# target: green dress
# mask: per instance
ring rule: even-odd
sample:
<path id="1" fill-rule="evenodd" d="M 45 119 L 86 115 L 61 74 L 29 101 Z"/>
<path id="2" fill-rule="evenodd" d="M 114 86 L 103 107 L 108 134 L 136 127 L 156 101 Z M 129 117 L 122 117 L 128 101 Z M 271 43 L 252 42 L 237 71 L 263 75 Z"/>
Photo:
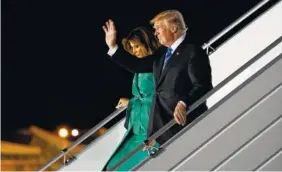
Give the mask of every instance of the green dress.
<path id="1" fill-rule="evenodd" d="M 143 142 L 147 137 L 147 130 L 150 112 L 151 106 L 152 101 L 154 93 L 154 79 L 152 73 L 139 73 L 134 75 L 132 87 L 132 92 L 134 96 L 129 102 L 127 110 L 127 118 L 125 126 L 128 129 L 123 138 L 121 142 L 116 149 L 106 165 L 106 170 L 117 164 L 117 163 L 125 157 Z M 148 152 L 141 150 L 137 152 L 126 161 L 117 168 L 116 167 L 115 171 L 129 171 L 143 160 L 148 156 Z M 158 147 L 157 143 L 153 146 Z"/>

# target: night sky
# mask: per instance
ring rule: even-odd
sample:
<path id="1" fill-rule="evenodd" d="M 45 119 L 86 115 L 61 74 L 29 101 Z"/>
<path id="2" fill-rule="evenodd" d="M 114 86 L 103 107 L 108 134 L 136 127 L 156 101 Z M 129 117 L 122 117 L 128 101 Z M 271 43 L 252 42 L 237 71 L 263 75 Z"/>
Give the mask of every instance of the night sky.
<path id="1" fill-rule="evenodd" d="M 114 1 L 110 0 L 98 1 L 58 1 L 2 0 L 2 45 L 1 50 L 2 69 L 1 84 L 2 89 L 1 122 L 2 139 L 7 140 L 12 139 L 14 131 L 20 128 L 26 128 L 33 124 L 51 131 L 61 124 L 66 124 L 72 127 L 81 128 L 91 128 L 112 112 L 120 97 L 131 97 L 131 83 L 133 75 L 109 60 L 106 54 L 108 49 L 105 43 L 102 26 L 109 17 L 115 21 L 119 38 L 126 36 L 129 31 L 138 26 L 149 26 L 149 20 L 162 10 L 171 9 L 177 9 L 182 12 L 189 28 L 189 32 L 203 44 L 260 1 L 256 0 L 240 1 L 216 0 L 194 0 L 170 1 L 170 4 L 163 1 Z"/>

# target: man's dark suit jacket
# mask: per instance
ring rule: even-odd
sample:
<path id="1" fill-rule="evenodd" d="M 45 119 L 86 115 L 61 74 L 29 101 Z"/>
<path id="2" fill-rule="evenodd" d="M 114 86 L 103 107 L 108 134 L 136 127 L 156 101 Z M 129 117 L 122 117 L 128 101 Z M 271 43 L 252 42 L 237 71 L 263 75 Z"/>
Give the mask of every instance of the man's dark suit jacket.
<path id="1" fill-rule="evenodd" d="M 200 46 L 190 42 L 190 41 L 187 37 L 177 48 L 163 70 L 162 70 L 164 61 L 165 51 L 139 59 L 126 52 L 120 47 L 111 58 L 113 60 L 131 72 L 136 73 L 153 72 L 155 80 L 155 95 L 152 103 L 147 134 L 148 137 L 152 135 L 167 123 L 174 118 L 173 113 L 177 103 L 181 100 L 185 102 L 187 107 L 191 106 L 194 102 L 200 98 L 213 88 L 212 83 L 211 69 L 209 59 L 205 52 Z M 162 144 L 184 127 L 177 124 L 155 140 L 160 144 Z M 205 102 L 187 116 L 187 124 L 188 124 L 208 109 Z"/>

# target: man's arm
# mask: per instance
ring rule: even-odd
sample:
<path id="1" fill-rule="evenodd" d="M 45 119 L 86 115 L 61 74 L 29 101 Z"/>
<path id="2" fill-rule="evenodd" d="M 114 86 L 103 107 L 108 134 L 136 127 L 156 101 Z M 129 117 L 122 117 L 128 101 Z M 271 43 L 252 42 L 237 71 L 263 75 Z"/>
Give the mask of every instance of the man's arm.
<path id="1" fill-rule="evenodd" d="M 114 51 L 113 49 L 109 51 L 110 58 L 110 59 L 114 61 L 129 71 L 133 73 L 140 73 L 153 72 L 153 63 L 156 58 L 158 58 L 158 56 L 156 55 L 152 55 L 142 58 L 138 58 L 130 54 L 123 49 L 121 48 L 117 48 L 115 52 Z M 115 53 L 111 54 L 110 53 L 114 52 Z"/>
<path id="2" fill-rule="evenodd" d="M 200 46 L 198 47 L 195 46 L 194 49 L 195 52 L 188 65 L 188 71 L 187 71 L 193 86 L 187 97 L 183 100 L 187 106 L 190 106 L 204 95 L 213 88 L 212 83 L 211 68 L 208 56 Z"/>
<path id="3" fill-rule="evenodd" d="M 105 41 L 109 48 L 109 52 L 108 53 L 113 61 L 117 62 L 117 63 L 130 71 L 134 73 L 152 72 L 153 64 L 154 61 L 156 57 L 156 55 L 152 57 L 147 57 L 140 59 L 126 52 L 123 48 L 119 48 L 117 47 L 116 38 L 117 31 L 116 30 L 114 22 L 112 20 L 108 20 L 103 27 L 103 29 L 105 33 Z"/>
<path id="4" fill-rule="evenodd" d="M 188 65 L 188 75 L 193 85 L 191 91 L 187 94 L 189 95 L 185 97 L 179 101 L 175 108 L 174 113 L 174 118 L 176 122 L 177 123 L 181 125 L 185 125 L 186 121 L 186 113 L 191 105 L 200 98 L 213 88 L 212 86 L 211 75 L 211 69 L 209 61 L 209 57 L 206 54 L 202 49 L 201 47 L 194 47 L 194 54 L 190 61 Z"/>

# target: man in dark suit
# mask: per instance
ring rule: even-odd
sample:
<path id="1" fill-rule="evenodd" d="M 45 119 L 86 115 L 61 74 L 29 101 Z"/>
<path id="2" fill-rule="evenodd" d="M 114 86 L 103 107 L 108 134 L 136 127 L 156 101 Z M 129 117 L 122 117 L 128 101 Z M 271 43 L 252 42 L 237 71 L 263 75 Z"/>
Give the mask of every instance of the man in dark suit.
<path id="1" fill-rule="evenodd" d="M 155 140 L 160 144 L 162 144 L 169 139 L 185 126 L 207 110 L 206 101 L 186 117 L 186 112 L 193 103 L 204 95 L 213 88 L 212 84 L 211 69 L 208 57 L 202 48 L 194 43 L 186 34 L 187 29 L 182 14 L 176 10 L 168 10 L 158 14 L 151 21 L 155 30 L 155 34 L 162 45 L 167 49 L 166 53 L 152 55 L 142 59 L 138 59 L 125 52 L 122 48 L 118 48 L 116 41 L 116 31 L 114 23 L 112 20 L 107 21 L 103 28 L 106 35 L 106 42 L 110 50 L 108 53 L 111 57 L 111 59 L 129 70 L 140 73 L 143 72 L 153 72 L 155 79 L 155 88 L 156 92 L 152 104 L 147 136 L 149 137 L 174 118 L 177 124 Z M 150 145 L 154 144 L 154 140 L 148 144 Z"/>

